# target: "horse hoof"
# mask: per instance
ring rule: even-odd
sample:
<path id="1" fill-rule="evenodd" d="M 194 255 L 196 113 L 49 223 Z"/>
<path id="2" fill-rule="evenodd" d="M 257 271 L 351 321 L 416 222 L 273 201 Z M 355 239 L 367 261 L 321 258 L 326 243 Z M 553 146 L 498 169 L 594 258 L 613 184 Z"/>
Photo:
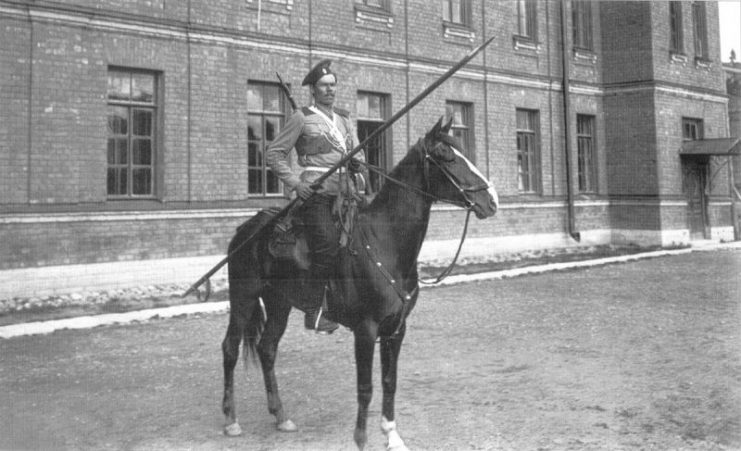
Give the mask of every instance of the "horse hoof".
<path id="1" fill-rule="evenodd" d="M 289 419 L 285 421 L 276 425 L 277 429 L 282 432 L 294 432 L 298 431 L 298 429 L 295 423 L 294 423 Z"/>
<path id="2" fill-rule="evenodd" d="M 224 427 L 224 435 L 232 437 L 239 436 L 243 433 L 242 432 L 240 425 L 236 422 L 233 423 L 228 425 Z"/>

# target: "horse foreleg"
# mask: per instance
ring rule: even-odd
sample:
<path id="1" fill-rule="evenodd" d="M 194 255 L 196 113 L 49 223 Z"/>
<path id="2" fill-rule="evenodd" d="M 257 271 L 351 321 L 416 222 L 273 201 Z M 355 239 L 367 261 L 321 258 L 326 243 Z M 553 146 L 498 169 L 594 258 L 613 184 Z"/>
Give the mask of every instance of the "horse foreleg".
<path id="1" fill-rule="evenodd" d="M 246 325 L 247 319 L 241 312 L 233 310 L 230 314 L 229 324 L 225 338 L 222 343 L 224 378 L 224 393 L 222 405 L 222 409 L 226 419 L 224 431 L 225 435 L 234 436 L 240 435 L 242 431 L 236 419 L 236 408 L 234 398 L 234 370 L 239 358 L 239 353 L 240 345 Z"/>
<path id="2" fill-rule="evenodd" d="M 367 433 L 366 429 L 368 414 L 368 409 L 372 396 L 373 387 L 372 384 L 372 375 L 375 340 L 377 336 L 377 325 L 370 321 L 365 321 L 354 330 L 355 361 L 356 359 L 357 384 L 358 409 L 354 439 L 359 449 L 363 450 L 367 442 Z"/>
<path id="3" fill-rule="evenodd" d="M 401 347 L 404 336 L 404 329 L 402 328 L 398 335 L 392 338 L 382 338 L 380 347 L 382 370 L 382 380 L 383 396 L 382 409 L 381 428 L 387 440 L 387 449 L 395 451 L 406 451 L 407 448 L 396 429 L 395 412 L 395 396 L 397 384 L 397 369 L 398 360 Z"/>
<path id="4" fill-rule="evenodd" d="M 283 407 L 279 394 L 277 381 L 274 370 L 275 361 L 277 356 L 277 350 L 279 342 L 286 328 L 291 307 L 287 304 L 270 300 L 270 298 L 265 298 L 268 311 L 268 318 L 260 341 L 257 347 L 257 351 L 260 359 L 268 402 L 268 411 L 275 416 L 277 430 L 284 432 L 297 432 L 297 427 L 288 417 Z"/>

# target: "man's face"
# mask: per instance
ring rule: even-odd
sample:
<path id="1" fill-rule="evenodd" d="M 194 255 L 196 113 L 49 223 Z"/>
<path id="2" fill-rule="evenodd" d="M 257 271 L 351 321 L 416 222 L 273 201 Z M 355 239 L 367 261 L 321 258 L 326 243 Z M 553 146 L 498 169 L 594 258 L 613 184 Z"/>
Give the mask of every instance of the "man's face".
<path id="1" fill-rule="evenodd" d="M 313 94 L 316 103 L 327 107 L 332 107 L 335 100 L 336 88 L 336 77 L 332 74 L 325 75 L 316 82 L 313 87 Z"/>

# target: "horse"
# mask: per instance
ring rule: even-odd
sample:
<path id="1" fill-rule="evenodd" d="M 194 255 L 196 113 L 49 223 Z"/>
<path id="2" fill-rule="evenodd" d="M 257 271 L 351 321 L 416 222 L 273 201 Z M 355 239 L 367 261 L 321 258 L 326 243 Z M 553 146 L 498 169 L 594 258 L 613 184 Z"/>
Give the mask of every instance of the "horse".
<path id="1" fill-rule="evenodd" d="M 396 428 L 395 403 L 398 358 L 406 330 L 406 319 L 416 303 L 419 291 L 418 257 L 427 229 L 433 202 L 442 201 L 463 207 L 480 219 L 494 215 L 498 207 L 498 196 L 491 183 L 462 152 L 460 143 L 449 134 L 452 121 L 443 124 L 442 118 L 408 152 L 386 177 L 387 181 L 369 204 L 359 209 L 348 244 L 341 249 L 336 280 L 328 294 L 329 316 L 353 331 L 356 367 L 358 408 L 353 440 L 361 451 L 367 443 L 366 425 L 372 393 L 372 371 L 376 340 L 380 342 L 383 393 L 381 426 L 388 450 L 407 450 Z M 240 227 L 230 243 L 228 272 L 230 307 L 228 328 L 222 344 L 224 377 L 223 412 L 226 418 L 224 433 L 229 436 L 241 435 L 242 429 L 237 421 L 234 397 L 234 369 L 239 357 L 240 344 L 244 343 L 245 355 L 256 356 L 261 366 L 266 389 L 269 413 L 275 416 L 277 430 L 285 432 L 297 431 L 297 427 L 288 416 L 280 398 L 274 368 L 278 344 L 286 328 L 292 303 L 300 294 L 302 277 L 306 277 L 306 263 L 299 258 L 290 258 L 278 261 L 269 250 L 272 220 L 277 211 L 262 210 Z M 299 237 L 296 248 L 306 255 L 306 246 Z M 252 241 L 244 245 L 245 238 Z"/>

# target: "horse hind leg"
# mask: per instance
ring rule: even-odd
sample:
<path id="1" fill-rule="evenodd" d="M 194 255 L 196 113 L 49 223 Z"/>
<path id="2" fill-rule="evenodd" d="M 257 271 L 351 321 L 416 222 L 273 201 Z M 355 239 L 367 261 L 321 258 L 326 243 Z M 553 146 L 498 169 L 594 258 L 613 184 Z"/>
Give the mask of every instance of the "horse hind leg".
<path id="1" fill-rule="evenodd" d="M 240 345 L 248 330 L 259 327 L 260 318 L 256 314 L 262 314 L 257 307 L 258 299 L 256 295 L 249 296 L 251 290 L 247 289 L 245 282 L 234 280 L 230 282 L 230 307 L 229 322 L 226 334 L 222 344 L 224 379 L 224 391 L 222 405 L 222 410 L 225 416 L 224 434 L 228 436 L 236 436 L 241 435 L 242 431 L 236 417 L 236 406 L 234 396 L 234 370 L 239 358 Z"/>
<path id="2" fill-rule="evenodd" d="M 277 429 L 282 432 L 295 432 L 299 429 L 288 417 L 280 399 L 277 381 L 274 369 L 279 341 L 285 332 L 291 307 L 288 303 L 279 301 L 277 296 L 267 291 L 264 297 L 267 320 L 266 324 L 257 347 L 257 352 L 261 363 L 267 398 L 269 413 L 275 416 Z"/>

